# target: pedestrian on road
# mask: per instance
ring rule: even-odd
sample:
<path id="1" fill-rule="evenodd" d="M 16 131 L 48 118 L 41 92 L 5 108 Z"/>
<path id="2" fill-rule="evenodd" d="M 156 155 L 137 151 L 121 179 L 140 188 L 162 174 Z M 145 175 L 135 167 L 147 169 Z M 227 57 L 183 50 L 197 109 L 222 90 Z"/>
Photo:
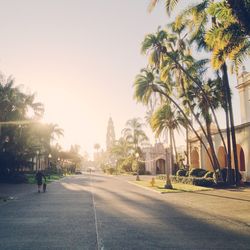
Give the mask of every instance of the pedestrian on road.
<path id="1" fill-rule="evenodd" d="M 36 174 L 36 179 L 38 187 L 38 193 L 42 192 L 41 191 L 41 188 L 43 184 L 43 180 L 44 178 L 44 183 L 46 183 L 46 178 L 44 174 L 39 170 Z"/>

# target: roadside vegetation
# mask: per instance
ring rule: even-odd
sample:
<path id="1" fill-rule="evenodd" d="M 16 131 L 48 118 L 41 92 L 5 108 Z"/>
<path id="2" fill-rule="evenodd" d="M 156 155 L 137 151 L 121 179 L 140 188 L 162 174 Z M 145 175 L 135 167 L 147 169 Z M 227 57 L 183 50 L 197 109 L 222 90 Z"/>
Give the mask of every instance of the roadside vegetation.
<path id="1" fill-rule="evenodd" d="M 147 34 L 141 44 L 141 53 L 147 57 L 148 62 L 135 78 L 134 85 L 134 97 L 137 102 L 144 104 L 147 108 L 145 119 L 158 139 L 165 135 L 169 138 L 170 160 L 170 167 L 167 171 L 167 175 L 174 174 L 169 181 L 177 183 L 186 183 L 204 186 L 225 185 L 223 184 L 240 186 L 241 176 L 239 169 L 232 104 L 232 97 L 231 84 L 229 80 L 229 72 L 237 76 L 242 72 L 243 64 L 250 54 L 249 28 L 250 12 L 250 5 L 248 1 L 221 0 L 215 1 L 199 0 L 201 1 L 189 1 L 189 5 L 177 14 L 174 21 L 156 29 L 155 33 Z M 143 130 L 144 124 L 140 119 L 135 118 L 128 121 L 122 133 L 122 137 L 118 139 L 103 159 L 101 165 L 104 172 L 110 174 L 145 174 L 145 161 L 142 149 L 147 141 L 146 136 Z M 193 176 L 195 172 L 192 168 L 188 143 L 190 137 L 197 138 L 204 149 L 211 164 L 212 168 L 211 172 L 203 170 L 203 176 Z M 176 143 L 175 134 L 181 130 L 185 131 L 186 143 L 185 159 L 186 165 L 181 162 L 176 151 Z M 220 137 L 227 161 L 226 166 L 221 166 L 215 148 L 211 131 L 215 129 Z M 166 9 L 167 16 L 171 16 L 178 4 L 185 4 L 186 1 L 160 0 L 151 0 L 149 8 L 150 13 L 159 2 L 163 2 Z M 226 123 L 226 137 L 223 137 L 218 117 L 218 111 L 223 111 Z M 170 173 L 170 169 L 179 171 Z"/>
<path id="2" fill-rule="evenodd" d="M 44 111 L 44 107 L 42 103 L 35 101 L 35 94 L 28 94 L 24 92 L 22 87 L 15 84 L 14 78 L 10 77 L 6 78 L 2 73 L 0 76 L 0 182 L 15 183 L 28 183 L 33 182 L 31 177 L 25 173 L 33 174 L 38 170 L 44 170 L 47 175 L 53 178 L 62 174 L 70 173 L 74 173 L 81 164 L 84 159 L 79 153 L 80 147 L 77 145 L 72 145 L 69 151 L 62 150 L 61 146 L 56 142 L 63 134 L 63 130 L 56 124 L 41 123 Z"/>
<path id="3" fill-rule="evenodd" d="M 245 59 L 249 58 L 250 46 L 248 24 L 244 21 L 250 19 L 249 1 L 204 1 L 190 1 L 190 5 L 176 16 L 174 22 L 166 24 L 166 28 L 158 27 L 155 33 L 146 35 L 141 46 L 141 51 L 148 59 L 148 63 L 136 77 L 134 84 L 134 98 L 148 107 L 151 114 L 148 120 L 154 132 L 159 135 L 168 131 L 170 140 L 170 150 L 172 156 L 175 142 L 173 131 L 181 127 L 186 131 L 186 138 L 190 138 L 188 134 L 193 133 L 203 146 L 215 173 L 214 178 L 216 183 L 223 181 L 220 164 L 214 146 L 212 135 L 212 123 L 214 123 L 219 134 L 227 157 L 227 183 L 239 185 L 240 180 L 234 123 L 228 68 L 230 68 L 232 73 L 238 75 Z M 227 136 L 225 141 L 222 135 L 217 113 L 218 110 L 224 110 L 227 130 Z M 179 1 L 165 0 L 166 13 L 170 16 L 178 3 L 182 3 L 186 1 Z M 152 0 L 148 10 L 153 11 L 154 6 L 160 1 Z M 186 155 L 188 164 L 187 169 L 190 165 L 189 150 L 187 145 Z M 172 170 L 174 164 L 179 164 L 171 155 Z M 231 169 L 233 165 L 235 170 Z"/>
<path id="4" fill-rule="evenodd" d="M 151 180 L 143 180 L 143 179 L 140 181 L 131 181 L 129 182 L 146 188 L 154 190 L 160 193 L 168 193 L 187 192 L 208 191 L 210 191 L 214 189 L 212 188 L 197 186 L 190 184 L 176 183 L 172 183 L 173 188 L 171 189 L 167 189 L 165 188 L 165 184 L 166 182 L 164 180 L 156 179 L 153 186 Z"/>

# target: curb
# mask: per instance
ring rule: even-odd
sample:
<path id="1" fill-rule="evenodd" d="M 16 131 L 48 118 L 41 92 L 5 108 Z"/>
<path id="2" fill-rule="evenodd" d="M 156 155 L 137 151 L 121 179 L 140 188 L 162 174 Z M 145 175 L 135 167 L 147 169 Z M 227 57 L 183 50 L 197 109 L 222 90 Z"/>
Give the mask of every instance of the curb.
<path id="1" fill-rule="evenodd" d="M 162 192 L 152 189 L 148 187 L 145 187 L 130 181 L 127 181 L 129 184 L 142 188 L 146 190 L 147 190 L 160 194 L 164 194 L 164 192 Z"/>

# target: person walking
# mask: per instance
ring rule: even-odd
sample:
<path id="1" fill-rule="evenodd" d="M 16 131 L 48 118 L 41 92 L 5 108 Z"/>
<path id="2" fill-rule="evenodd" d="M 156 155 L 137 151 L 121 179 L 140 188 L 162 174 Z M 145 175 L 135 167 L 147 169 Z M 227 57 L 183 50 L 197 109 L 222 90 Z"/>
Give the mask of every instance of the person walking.
<path id="1" fill-rule="evenodd" d="M 36 179 L 38 187 L 38 192 L 39 194 L 41 192 L 41 188 L 43 184 L 43 178 L 45 183 L 46 183 L 46 178 L 44 174 L 39 170 L 36 174 Z"/>

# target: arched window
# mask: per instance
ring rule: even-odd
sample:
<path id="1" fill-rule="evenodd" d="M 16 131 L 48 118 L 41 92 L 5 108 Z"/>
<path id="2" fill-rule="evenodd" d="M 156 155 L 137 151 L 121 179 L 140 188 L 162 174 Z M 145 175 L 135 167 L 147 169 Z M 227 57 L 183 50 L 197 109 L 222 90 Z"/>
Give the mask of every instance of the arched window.
<path id="1" fill-rule="evenodd" d="M 212 153 L 211 155 L 211 149 L 209 146 L 208 150 L 209 154 L 208 156 L 208 153 L 206 153 L 205 160 L 205 169 L 209 171 L 214 171 L 210 158 L 211 157 Z M 210 155 L 210 157 L 209 156 Z"/>
<path id="2" fill-rule="evenodd" d="M 217 155 L 220 166 L 220 168 L 226 168 L 227 166 L 227 158 L 225 148 L 222 146 L 220 146 L 218 150 L 218 151 Z"/>
<path id="3" fill-rule="evenodd" d="M 242 147 L 240 146 L 242 145 L 237 144 L 237 151 L 238 163 L 239 171 L 245 171 L 245 160 L 244 151 Z M 233 150 L 231 154 L 232 156 L 232 168 L 235 168 L 234 159 Z"/>
<path id="4" fill-rule="evenodd" d="M 156 174 L 165 174 L 165 160 L 163 159 L 158 159 L 156 162 Z"/>

